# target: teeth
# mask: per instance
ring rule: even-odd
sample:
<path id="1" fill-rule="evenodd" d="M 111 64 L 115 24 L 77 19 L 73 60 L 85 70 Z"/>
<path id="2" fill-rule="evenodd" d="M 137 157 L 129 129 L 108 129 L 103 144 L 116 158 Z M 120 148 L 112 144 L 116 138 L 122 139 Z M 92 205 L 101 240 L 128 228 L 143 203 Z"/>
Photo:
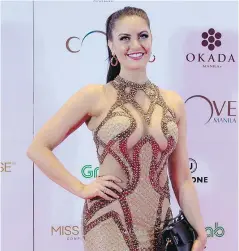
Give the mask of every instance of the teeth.
<path id="1" fill-rule="evenodd" d="M 136 53 L 132 54 L 129 54 L 130 57 L 139 57 L 143 55 L 143 53 Z"/>

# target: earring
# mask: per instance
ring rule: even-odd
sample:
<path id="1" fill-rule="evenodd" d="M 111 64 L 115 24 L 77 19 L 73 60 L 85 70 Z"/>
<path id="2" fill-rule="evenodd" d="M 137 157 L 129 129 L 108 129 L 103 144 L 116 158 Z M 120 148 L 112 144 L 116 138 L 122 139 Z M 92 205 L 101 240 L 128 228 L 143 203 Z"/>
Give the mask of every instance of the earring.
<path id="1" fill-rule="evenodd" d="M 113 55 L 111 58 L 110 63 L 112 66 L 116 66 L 118 64 L 118 60 L 117 57 Z M 115 59 L 115 63 L 113 63 L 113 59 Z"/>
<path id="2" fill-rule="evenodd" d="M 153 59 L 148 61 L 151 62 L 151 63 L 155 61 L 156 58 L 154 54 L 153 57 Z"/>

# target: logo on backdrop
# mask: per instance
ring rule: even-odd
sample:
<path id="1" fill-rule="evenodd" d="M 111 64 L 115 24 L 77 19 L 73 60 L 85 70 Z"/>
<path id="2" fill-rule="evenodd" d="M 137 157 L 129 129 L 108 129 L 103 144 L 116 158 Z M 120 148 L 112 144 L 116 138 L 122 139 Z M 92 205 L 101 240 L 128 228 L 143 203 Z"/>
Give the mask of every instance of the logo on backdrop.
<path id="1" fill-rule="evenodd" d="M 199 99 L 200 100 L 208 105 L 207 111 L 202 111 L 205 115 L 205 121 L 204 123 L 206 124 L 210 122 L 221 124 L 222 123 L 228 123 L 226 124 L 236 123 L 236 117 L 237 101 L 230 100 L 218 101 L 211 100 L 205 96 L 201 95 L 193 95 L 186 100 L 185 103 L 187 103 L 191 100 L 195 99 Z M 199 110 L 202 108 L 198 107 L 198 112 L 202 112 Z"/>
<path id="2" fill-rule="evenodd" d="M 68 240 L 77 240 L 82 239 L 80 228 L 79 226 L 75 225 L 62 225 L 58 226 L 51 226 L 51 236 L 65 237 Z"/>
<path id="3" fill-rule="evenodd" d="M 198 165 L 195 159 L 189 158 L 189 166 L 191 173 L 192 175 L 193 173 L 192 179 L 194 183 L 208 183 L 208 177 L 195 176 L 195 173 L 198 167 Z"/>
<path id="4" fill-rule="evenodd" d="M 79 37 L 75 36 L 69 37 L 66 41 L 66 48 L 69 52 L 74 53 L 78 53 L 80 51 L 84 41 L 86 38 L 87 37 L 92 34 L 96 33 L 97 34 L 101 34 L 106 35 L 106 33 L 102 31 L 98 30 L 94 30 L 89 32 L 84 36 L 82 40 Z M 76 44 L 78 45 L 73 45 L 71 44 L 75 44 L 75 42 L 77 42 Z"/>
<path id="5" fill-rule="evenodd" d="M 226 53 L 219 53 L 217 52 L 218 48 L 222 47 L 223 43 L 222 42 L 223 36 L 221 32 L 217 31 L 213 28 L 211 28 L 206 31 L 203 31 L 199 36 L 201 37 L 200 42 L 202 47 L 202 51 L 200 52 L 191 52 L 186 55 L 186 60 L 190 63 L 197 63 L 202 65 L 202 67 L 207 68 L 220 68 L 225 64 L 231 63 L 235 63 L 235 60 L 233 54 L 225 52 Z"/>
<path id="6" fill-rule="evenodd" d="M 203 46 L 208 48 L 208 50 L 213 51 L 216 47 L 220 47 L 221 45 L 221 40 L 222 34 L 219 32 L 217 32 L 212 28 L 207 31 L 208 32 L 203 32 L 201 36 L 202 36 L 202 40 L 203 39 L 201 43 L 202 45 Z"/>
<path id="7" fill-rule="evenodd" d="M 224 236 L 225 234 L 225 229 L 221 226 L 220 226 L 218 222 L 215 222 L 215 223 L 214 227 L 209 226 L 205 228 L 205 229 L 207 233 L 207 237 L 213 238 L 214 237 L 218 237 L 220 238 Z"/>
<path id="8" fill-rule="evenodd" d="M 8 162 L 1 162 L 0 173 L 11 173 L 12 171 L 12 167 L 17 164 L 15 163 L 17 162 L 6 161 Z"/>
<path id="9" fill-rule="evenodd" d="M 99 167 L 93 168 L 92 169 L 92 165 L 84 165 L 81 170 L 81 173 L 84 178 L 96 178 L 98 175 L 99 171 Z"/>
<path id="10" fill-rule="evenodd" d="M 197 169 L 197 163 L 194 159 L 190 158 L 189 159 L 189 165 L 191 173 L 194 173 Z"/>

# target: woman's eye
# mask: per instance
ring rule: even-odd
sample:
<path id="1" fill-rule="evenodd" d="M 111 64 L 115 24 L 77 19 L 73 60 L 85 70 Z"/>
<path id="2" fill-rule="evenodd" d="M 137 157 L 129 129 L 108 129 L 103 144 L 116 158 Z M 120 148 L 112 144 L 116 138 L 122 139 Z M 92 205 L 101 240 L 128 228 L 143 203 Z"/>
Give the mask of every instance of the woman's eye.
<path id="1" fill-rule="evenodd" d="M 130 38 L 128 37 L 124 36 L 119 39 L 121 40 L 126 40 Z"/>
<path id="2" fill-rule="evenodd" d="M 147 35 L 149 34 L 142 34 L 141 37 L 146 38 L 150 37 Z"/>
<path id="3" fill-rule="evenodd" d="M 126 41 L 130 39 L 130 37 L 124 36 L 119 39 L 122 41 Z M 142 34 L 141 33 L 140 38 L 147 38 L 150 36 L 147 34 Z"/>

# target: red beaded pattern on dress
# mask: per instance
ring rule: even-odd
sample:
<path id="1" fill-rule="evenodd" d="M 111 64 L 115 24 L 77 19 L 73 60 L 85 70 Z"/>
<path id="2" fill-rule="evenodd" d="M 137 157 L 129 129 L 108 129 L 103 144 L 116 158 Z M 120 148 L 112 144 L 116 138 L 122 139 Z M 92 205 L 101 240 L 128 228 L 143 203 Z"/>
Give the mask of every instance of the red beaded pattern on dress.
<path id="1" fill-rule="evenodd" d="M 168 158 L 176 146 L 177 141 L 169 131 L 167 125 L 172 122 L 176 123 L 176 117 L 174 112 L 168 107 L 160 93 L 158 87 L 150 82 L 146 84 L 134 86 L 132 84 L 129 95 L 126 94 L 125 89 L 128 86 L 127 83 L 122 82 L 120 78 L 116 78 L 116 80 L 111 82 L 117 91 L 117 99 L 116 101 L 100 124 L 95 130 L 93 134 L 93 138 L 96 145 L 99 163 L 102 164 L 106 156 L 109 154 L 115 158 L 125 172 L 127 179 L 127 188 L 120 194 L 116 191 L 120 196 L 118 200 L 124 215 L 124 219 L 121 218 L 118 213 L 114 211 L 110 211 L 94 220 L 90 222 L 93 216 L 100 210 L 106 207 L 115 201 L 107 201 L 102 198 L 95 200 L 86 200 L 83 211 L 84 218 L 83 223 L 83 233 L 84 237 L 96 226 L 107 219 L 112 218 L 122 234 L 122 236 L 130 251 L 155 250 L 156 243 L 161 246 L 163 241 L 159 238 L 163 227 L 162 222 L 172 217 L 171 207 L 167 209 L 166 217 L 162 220 L 162 204 L 165 199 L 170 199 L 169 188 L 169 183 L 168 176 L 164 186 L 160 187 L 160 176 L 166 167 Z M 140 165 L 139 154 L 141 149 L 148 141 L 151 145 L 153 154 L 149 172 L 149 179 L 153 190 L 159 194 L 159 201 L 156 215 L 154 236 L 155 234 L 154 242 L 151 247 L 140 249 L 138 240 L 134 230 L 131 210 L 127 201 L 127 197 L 134 192 L 139 182 L 140 176 Z M 160 151 L 160 147 L 152 136 L 146 135 L 140 139 L 133 149 L 133 159 L 131 159 L 127 150 L 127 141 L 129 137 L 134 131 L 136 127 L 136 122 L 133 116 L 123 104 L 130 101 L 149 125 L 155 106 L 158 105 L 163 108 L 163 112 L 161 124 L 162 131 L 167 141 L 167 148 L 162 152 L 159 160 L 157 163 L 157 157 Z M 130 121 L 130 126 L 124 131 L 118 134 L 106 143 L 103 142 L 98 135 L 99 130 L 104 126 L 106 122 L 114 116 L 127 116 Z M 143 90 L 149 98 L 151 103 L 147 112 L 144 112 L 140 106 L 133 98 L 138 89 Z M 127 166 L 124 162 L 111 148 L 115 143 L 119 143 L 119 148 L 124 157 L 127 162 Z M 123 112 L 113 112 L 118 107 L 122 108 Z M 103 149 L 103 153 L 99 154 L 99 149 L 100 145 Z M 129 169 L 132 171 L 130 176 Z"/>

